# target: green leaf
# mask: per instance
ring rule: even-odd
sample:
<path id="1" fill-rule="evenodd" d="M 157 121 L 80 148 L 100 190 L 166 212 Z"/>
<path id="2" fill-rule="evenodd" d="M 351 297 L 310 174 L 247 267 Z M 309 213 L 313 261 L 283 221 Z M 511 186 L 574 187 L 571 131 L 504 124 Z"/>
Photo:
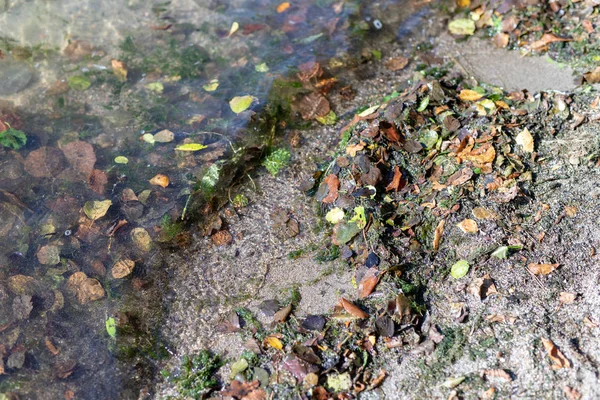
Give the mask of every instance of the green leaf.
<path id="1" fill-rule="evenodd" d="M 128 159 L 127 157 L 123 156 L 117 156 L 116 158 L 115 156 L 114 162 L 118 164 L 127 164 L 129 160 Z"/>
<path id="2" fill-rule="evenodd" d="M 209 198 L 215 191 L 216 187 L 220 177 L 220 169 L 219 165 L 215 163 L 215 164 L 211 165 L 206 172 L 202 178 L 200 182 L 200 187 L 203 193 L 205 198 Z"/>
<path id="3" fill-rule="evenodd" d="M 189 152 L 198 151 L 207 148 L 207 147 L 208 146 L 197 143 L 186 143 L 188 144 L 183 144 L 176 147 L 175 150 L 184 151 L 191 151 Z"/>
<path id="4" fill-rule="evenodd" d="M 231 109 L 234 113 L 238 114 L 248 109 L 254 100 L 255 99 L 251 96 L 248 95 L 244 96 L 237 96 L 232 99 L 229 103 Z"/>
<path id="5" fill-rule="evenodd" d="M 68 86 L 72 89 L 80 91 L 83 91 L 87 89 L 91 86 L 91 82 L 86 76 L 80 75 L 75 75 L 77 76 L 72 76 L 68 78 Z"/>
<path id="6" fill-rule="evenodd" d="M 452 264 L 451 270 L 451 274 L 455 279 L 459 279 L 465 276 L 468 272 L 470 268 L 468 261 L 464 260 L 460 260 L 453 265 Z"/>
<path id="7" fill-rule="evenodd" d="M 475 22 L 473 20 L 466 18 L 461 19 L 457 19 L 450 22 L 448 27 L 451 33 L 457 35 L 474 35 L 476 28 Z"/>
<path id="8" fill-rule="evenodd" d="M 324 125 L 334 125 L 337 121 L 337 117 L 335 113 L 336 112 L 330 111 L 329 113 L 324 116 L 320 117 L 317 117 L 316 120 L 320 123 Z"/>
<path id="9" fill-rule="evenodd" d="M 426 96 L 421 102 L 417 110 L 418 112 L 422 112 L 426 109 L 429 104 L 430 99 L 429 96 Z"/>
<path id="10" fill-rule="evenodd" d="M 269 68 L 266 63 L 262 62 L 264 63 L 259 64 L 255 66 L 255 70 L 258 72 L 265 73 L 269 71 Z"/>
<path id="11" fill-rule="evenodd" d="M 212 79 L 210 82 L 202 86 L 204 90 L 208 92 L 212 92 L 216 90 L 218 88 L 219 84 L 219 83 L 218 79 Z"/>
<path id="12" fill-rule="evenodd" d="M 363 206 L 359 206 L 354 208 L 354 212 L 355 214 L 351 220 L 349 221 L 351 222 L 355 222 L 359 229 L 363 229 L 366 225 L 366 219 L 365 210 Z"/>
<path id="13" fill-rule="evenodd" d="M 164 91 L 164 87 L 163 83 L 159 82 L 152 82 L 145 85 L 145 87 L 151 91 L 159 94 L 163 92 Z"/>
<path id="14" fill-rule="evenodd" d="M 87 217 L 93 220 L 96 220 L 103 217 L 105 215 L 112 204 L 112 200 L 105 200 L 103 201 L 89 201 L 84 204 L 83 210 Z"/>
<path id="15" fill-rule="evenodd" d="M 116 322 L 114 318 L 113 317 L 109 317 L 106 321 L 106 330 L 110 337 L 114 339 L 116 338 Z"/>
<path id="16" fill-rule="evenodd" d="M 502 259 L 506 259 L 510 252 L 511 251 L 516 251 L 521 250 L 522 246 L 502 246 L 498 248 L 491 254 L 491 255 L 497 258 Z"/>
<path id="17" fill-rule="evenodd" d="M 13 128 L 8 128 L 8 129 L 0 133 L 0 144 L 5 147 L 9 147 L 18 150 L 26 144 L 27 138 L 24 132 L 17 130 Z"/>

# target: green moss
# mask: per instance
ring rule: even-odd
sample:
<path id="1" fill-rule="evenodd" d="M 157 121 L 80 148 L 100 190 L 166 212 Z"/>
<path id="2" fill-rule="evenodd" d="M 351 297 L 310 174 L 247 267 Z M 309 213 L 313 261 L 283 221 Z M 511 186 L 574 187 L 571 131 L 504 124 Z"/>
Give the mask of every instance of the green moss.
<path id="1" fill-rule="evenodd" d="M 18 150 L 26 144 L 27 138 L 24 132 L 9 127 L 7 130 L 0 132 L 0 145 Z"/>
<path id="2" fill-rule="evenodd" d="M 268 170 L 271 175 L 276 176 L 282 168 L 288 165 L 291 158 L 290 150 L 285 149 L 281 148 L 273 151 L 265 157 L 261 164 Z"/>

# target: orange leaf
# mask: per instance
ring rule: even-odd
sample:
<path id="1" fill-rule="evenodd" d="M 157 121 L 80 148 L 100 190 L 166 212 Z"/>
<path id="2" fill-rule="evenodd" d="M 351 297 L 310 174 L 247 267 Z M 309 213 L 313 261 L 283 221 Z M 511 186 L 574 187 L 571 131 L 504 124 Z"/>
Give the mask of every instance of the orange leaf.
<path id="1" fill-rule="evenodd" d="M 456 225 L 462 232 L 467 233 L 476 233 L 478 232 L 478 228 L 477 224 L 474 220 L 470 219 L 466 219 Z"/>
<path id="2" fill-rule="evenodd" d="M 366 273 L 361 280 L 359 284 L 359 297 L 364 298 L 368 297 L 373 291 L 377 284 L 379 279 L 379 272 L 377 268 L 372 267 L 368 269 Z"/>
<path id="3" fill-rule="evenodd" d="M 459 94 L 459 96 L 458 96 L 460 100 L 465 102 L 470 101 L 476 101 L 482 98 L 484 96 L 479 93 L 473 90 L 467 89 L 463 89 Z"/>
<path id="4" fill-rule="evenodd" d="M 398 166 L 395 166 L 394 171 L 394 175 L 391 183 L 386 187 L 386 191 L 388 191 L 388 192 L 393 190 L 397 192 L 399 189 L 403 188 L 407 181 L 403 179 L 402 174 Z"/>
<path id="5" fill-rule="evenodd" d="M 433 248 L 436 252 L 438 250 L 442 235 L 443 235 L 444 231 L 445 220 L 441 220 L 437 226 L 434 233 Z"/>
<path id="6" fill-rule="evenodd" d="M 327 185 L 329 190 L 327 196 L 321 202 L 330 204 L 335 202 L 338 197 L 338 190 L 340 182 L 338 178 L 335 174 L 331 174 L 326 177 L 324 181 Z"/>
<path id="7" fill-rule="evenodd" d="M 269 346 L 278 350 L 282 350 L 283 349 L 283 345 L 280 339 L 274 336 L 267 336 L 265 339 L 265 344 Z"/>
<path id="8" fill-rule="evenodd" d="M 533 51 L 542 51 L 546 50 L 549 44 L 555 42 L 562 42 L 571 41 L 571 39 L 566 39 L 558 37 L 555 35 L 550 33 L 546 33 L 538 40 L 533 42 L 527 46 L 528 50 Z"/>
<path id="9" fill-rule="evenodd" d="M 291 4 L 288 2 L 281 2 L 277 7 L 277 13 L 282 13 L 288 9 L 290 8 Z"/>
<path id="10" fill-rule="evenodd" d="M 529 271 L 535 275 L 547 275 L 556 269 L 557 269 L 560 264 L 542 264 L 530 263 L 528 266 Z"/>
<path id="11" fill-rule="evenodd" d="M 344 299 L 346 298 L 341 298 L 340 302 L 345 311 L 357 318 L 362 319 L 367 318 L 368 314 L 348 300 Z"/>
<path id="12" fill-rule="evenodd" d="M 158 174 L 151 179 L 148 181 L 153 185 L 160 186 L 164 188 L 168 186 L 169 184 L 169 179 L 166 175 L 160 174 Z"/>
<path id="13" fill-rule="evenodd" d="M 566 368 L 571 368 L 572 364 L 565 356 L 556 346 L 552 341 L 548 339 L 542 338 L 542 340 L 544 347 L 547 352 L 549 357 L 553 361 L 552 368 L 554 370 Z"/>

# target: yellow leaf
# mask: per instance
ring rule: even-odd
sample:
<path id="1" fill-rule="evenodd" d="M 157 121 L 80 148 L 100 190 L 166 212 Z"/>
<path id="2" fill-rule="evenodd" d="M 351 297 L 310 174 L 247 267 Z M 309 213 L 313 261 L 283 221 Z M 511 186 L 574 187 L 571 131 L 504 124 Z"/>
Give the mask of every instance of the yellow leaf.
<path id="1" fill-rule="evenodd" d="M 525 152 L 532 153 L 534 150 L 534 143 L 533 138 L 531 134 L 527 128 L 526 128 L 518 134 L 516 138 L 516 142 L 517 144 L 522 146 L 522 147 Z"/>
<path id="2" fill-rule="evenodd" d="M 291 5 L 290 4 L 289 2 L 283 2 L 277 6 L 277 13 L 282 13 L 288 9 L 289 9 Z"/>
<path id="3" fill-rule="evenodd" d="M 254 100 L 252 96 L 248 95 L 244 95 L 246 96 L 237 96 L 232 99 L 229 103 L 231 109 L 234 113 L 238 114 L 248 109 Z"/>
<path id="4" fill-rule="evenodd" d="M 233 22 L 229 32 L 229 36 L 233 35 L 239 28 L 239 23 L 237 22 Z"/>
<path id="5" fill-rule="evenodd" d="M 456 5 L 460 8 L 466 8 L 470 7 L 470 0 L 456 0 Z"/>
<path id="6" fill-rule="evenodd" d="M 276 337 L 272 336 L 269 336 L 265 338 L 265 343 L 269 346 L 278 350 L 282 350 L 283 349 L 283 345 L 281 341 L 281 340 Z"/>
<path id="7" fill-rule="evenodd" d="M 185 143 L 187 144 L 183 144 L 176 147 L 175 150 L 184 151 L 190 151 L 188 152 L 198 151 L 207 148 L 207 147 L 208 146 L 197 143 Z"/>
<path id="8" fill-rule="evenodd" d="M 123 156 L 117 156 L 116 158 L 115 156 L 114 162 L 118 164 L 127 164 L 128 162 L 128 158 Z"/>
<path id="9" fill-rule="evenodd" d="M 160 174 L 158 174 L 148 181 L 153 185 L 164 187 L 167 187 L 169 184 L 169 179 L 166 175 Z"/>
<path id="10" fill-rule="evenodd" d="M 203 84 L 203 89 L 208 92 L 212 92 L 216 90 L 218 88 L 219 84 L 219 83 L 218 79 L 212 79 L 210 82 L 204 85 Z"/>
<path id="11" fill-rule="evenodd" d="M 462 89 L 458 96 L 461 101 L 476 101 L 482 98 L 484 96 L 479 93 L 473 90 L 467 89 Z"/>

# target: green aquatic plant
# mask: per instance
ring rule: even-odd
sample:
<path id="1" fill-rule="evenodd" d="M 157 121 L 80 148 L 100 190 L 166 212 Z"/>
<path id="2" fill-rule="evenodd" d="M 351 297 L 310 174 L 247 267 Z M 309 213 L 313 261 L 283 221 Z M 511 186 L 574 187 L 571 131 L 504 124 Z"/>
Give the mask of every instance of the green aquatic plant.
<path id="1" fill-rule="evenodd" d="M 24 146 L 27 142 L 27 138 L 24 132 L 10 127 L 4 131 L 0 132 L 0 145 L 18 150 Z"/>
<path id="2" fill-rule="evenodd" d="M 281 148 L 273 151 L 268 155 L 265 158 L 262 162 L 262 165 L 268 170 L 271 175 L 276 176 L 282 168 L 289 164 L 291 157 L 290 151 L 286 149 Z"/>
<path id="3" fill-rule="evenodd" d="M 216 371 L 224 364 L 218 355 L 213 354 L 206 349 L 197 354 L 190 356 L 186 355 L 182 357 L 181 364 L 178 372 L 174 374 L 164 370 L 160 373 L 175 384 L 180 398 L 191 398 L 196 399 L 200 398 L 218 385 L 218 382 L 215 376 Z"/>

